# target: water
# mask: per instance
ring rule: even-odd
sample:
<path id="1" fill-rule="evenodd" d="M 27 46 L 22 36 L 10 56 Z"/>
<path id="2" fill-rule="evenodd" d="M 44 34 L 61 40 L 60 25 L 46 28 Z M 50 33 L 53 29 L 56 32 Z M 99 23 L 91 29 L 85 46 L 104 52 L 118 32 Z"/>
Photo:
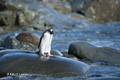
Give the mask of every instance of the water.
<path id="1" fill-rule="evenodd" d="M 37 75 L 31 74 L 33 75 L 28 74 L 30 75 L 22 75 L 14 77 L 9 76 L 7 77 L 2 78 L 0 79 L 7 80 L 79 80 L 81 78 L 77 77 L 66 77 L 62 78 L 58 77 L 53 77 L 41 75 Z M 83 79 L 82 78 L 82 80 L 83 80 Z"/>
<path id="2" fill-rule="evenodd" d="M 69 48 L 70 43 L 78 41 L 84 41 L 92 44 L 99 47 L 109 47 L 114 48 L 120 51 L 120 22 L 116 22 L 112 23 L 101 24 L 93 23 L 88 23 L 87 26 L 82 26 L 82 28 L 76 27 L 67 27 L 55 28 L 55 32 L 56 34 L 53 39 L 52 48 L 54 50 L 58 50 L 62 52 L 67 51 L 68 51 L 68 46 Z M 94 62 L 92 63 L 90 62 L 87 64 L 94 65 L 94 67 L 90 69 L 92 70 L 88 72 L 88 75 L 98 75 L 111 76 L 115 76 L 120 77 L 120 66 L 110 65 L 100 62 Z M 82 78 L 72 76 L 70 77 L 65 77 L 61 78 L 57 77 L 52 77 L 48 76 L 38 75 L 28 74 L 30 75 L 22 75 L 13 77 L 11 76 L 5 77 L 0 79 L 9 80 L 13 80 L 11 79 L 18 80 L 24 80 L 22 79 L 30 80 L 34 80 L 32 79 L 39 80 L 45 80 L 43 79 L 50 80 L 67 80 L 65 79 L 74 80 L 80 79 Z M 19 33 L 20 32 L 14 32 L 10 34 L 1 35 L 0 38 L 4 38 L 8 36 L 9 35 L 15 35 Z M 34 33 L 38 34 L 40 36 L 43 31 L 31 31 Z"/>
<path id="3" fill-rule="evenodd" d="M 67 51 L 70 43 L 78 41 L 83 41 L 88 42 L 99 47 L 109 47 L 114 48 L 118 50 L 120 50 L 120 23 L 119 22 L 117 23 L 98 24 L 91 24 L 88 26 L 80 29 L 76 28 L 72 27 L 74 28 L 65 29 L 64 27 L 64 31 L 60 30 L 57 33 L 56 31 L 56 36 L 54 36 L 53 40 L 52 49 L 56 49 L 62 51 Z"/>

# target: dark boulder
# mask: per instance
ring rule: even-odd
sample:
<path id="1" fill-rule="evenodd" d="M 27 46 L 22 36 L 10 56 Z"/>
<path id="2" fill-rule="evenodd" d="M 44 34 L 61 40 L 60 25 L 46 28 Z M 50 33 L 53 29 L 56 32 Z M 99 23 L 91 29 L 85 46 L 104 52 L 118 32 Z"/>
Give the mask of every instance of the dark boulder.
<path id="1" fill-rule="evenodd" d="M 37 46 L 35 46 L 31 44 L 25 42 L 21 42 L 19 41 L 15 38 L 11 36 L 10 36 L 6 38 L 1 42 L 0 46 L 4 48 L 11 49 L 17 49 L 24 50 L 37 51 L 38 50 Z"/>
<path id="2" fill-rule="evenodd" d="M 88 43 L 82 42 L 74 42 L 76 43 L 72 43 L 70 44 L 68 53 L 76 56 L 79 58 L 84 58 L 89 59 L 95 61 L 104 61 L 112 63 L 119 63 L 120 61 L 120 52 L 117 50 L 112 48 L 106 47 L 97 47 Z"/>
<path id="3" fill-rule="evenodd" d="M 12 1 L 14 0 L 1 0 L 0 6 L 3 8 L 1 9 L 0 10 L 1 11 L 0 14 L 1 15 L 3 16 L 0 16 L 0 20 L 2 23 L 0 25 L 7 25 L 11 27 L 12 26 L 19 25 L 23 25 L 28 23 L 32 21 L 34 17 L 35 17 L 33 12 L 25 9 L 25 5 L 23 5 L 25 2 L 21 0 L 17 1 L 17 0 Z M 27 1 L 26 2 L 27 4 Z"/>
<path id="4" fill-rule="evenodd" d="M 39 2 L 41 1 L 35 0 L 36 5 L 35 7 L 35 5 L 34 4 L 32 0 L 28 1 L 30 0 L 23 1 L 25 0 L 1 0 L 0 5 L 0 7 L 2 7 L 0 10 L 0 16 L 1 14 L 0 19 L 0 26 L 6 26 L 6 25 L 10 27 L 11 27 L 15 26 L 14 27 L 21 25 L 28 25 L 26 24 L 30 23 L 35 20 L 35 18 L 39 17 L 37 16 L 39 8 L 37 7 L 36 7 L 37 5 L 41 5 L 40 4 Z M 38 22 L 42 22 L 38 24 L 40 24 L 40 25 L 44 27 L 44 23 L 42 23 L 44 21 L 40 18 L 41 20 Z M 31 6 L 30 4 L 31 2 Z M 29 6 L 29 10 L 28 8 Z M 13 28 L 9 28 L 11 29 Z"/>
<path id="5" fill-rule="evenodd" d="M 119 10 L 120 6 L 120 1 L 118 0 L 67 0 L 70 2 L 72 9 L 72 11 L 74 11 L 78 13 L 83 14 L 83 15 L 88 17 L 96 21 L 97 22 L 103 22 L 116 21 L 120 21 L 120 14 L 119 16 L 120 12 Z"/>
<path id="6" fill-rule="evenodd" d="M 7 53 L 5 51 L 5 55 L 3 55 L 0 58 L 0 74 L 14 73 L 25 74 L 42 74 L 46 75 L 63 77 L 68 76 L 83 76 L 88 69 L 89 69 L 89 65 L 86 64 L 80 61 L 78 61 L 62 57 L 55 56 L 53 57 L 48 57 L 40 56 L 40 57 L 36 54 L 26 54 L 22 52 L 18 52 L 9 54 L 9 50 Z M 3 54 L 4 54 L 4 51 L 2 51 L 2 55 Z M 1 50 L 0 53 L 1 55 Z"/>
<path id="7" fill-rule="evenodd" d="M 0 26 L 11 26 L 15 25 L 16 19 L 16 14 L 10 11 L 5 11 L 3 12 L 4 11 L 0 12 Z"/>
<path id="8" fill-rule="evenodd" d="M 17 40 L 20 41 L 29 43 L 34 45 L 37 46 L 39 45 L 40 38 L 37 34 L 26 32 L 22 33 L 19 33 L 16 37 Z"/>

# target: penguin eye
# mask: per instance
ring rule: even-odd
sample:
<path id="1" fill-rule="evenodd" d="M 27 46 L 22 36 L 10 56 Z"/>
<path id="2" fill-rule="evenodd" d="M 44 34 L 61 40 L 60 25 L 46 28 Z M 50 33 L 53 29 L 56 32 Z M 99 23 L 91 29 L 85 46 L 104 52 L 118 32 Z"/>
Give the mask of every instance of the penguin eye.
<path id="1" fill-rule="evenodd" d="M 50 29 L 51 32 L 54 30 Z"/>

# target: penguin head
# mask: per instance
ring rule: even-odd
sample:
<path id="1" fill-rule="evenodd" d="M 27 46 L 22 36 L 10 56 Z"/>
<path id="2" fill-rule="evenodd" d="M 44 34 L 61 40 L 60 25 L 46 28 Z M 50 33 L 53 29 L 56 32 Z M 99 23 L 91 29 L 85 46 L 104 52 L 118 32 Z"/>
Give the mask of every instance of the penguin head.
<path id="1" fill-rule="evenodd" d="M 49 33 L 55 35 L 54 30 L 55 29 L 51 28 L 47 30 Z"/>

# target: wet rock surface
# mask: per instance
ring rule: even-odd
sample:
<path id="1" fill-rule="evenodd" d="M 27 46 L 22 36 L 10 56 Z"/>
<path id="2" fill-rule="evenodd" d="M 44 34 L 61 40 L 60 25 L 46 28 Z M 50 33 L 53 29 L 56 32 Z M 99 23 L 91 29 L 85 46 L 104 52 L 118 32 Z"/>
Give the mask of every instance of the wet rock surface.
<path id="1" fill-rule="evenodd" d="M 1 75 L 3 73 L 19 73 L 23 74 L 21 73 L 32 74 L 41 74 L 55 76 L 72 76 L 81 75 L 81 76 L 85 74 L 85 73 L 89 68 L 90 67 L 86 64 L 82 62 L 62 57 L 55 56 L 53 57 L 48 57 L 40 56 L 40 57 L 36 54 L 24 54 L 22 50 L 20 53 L 20 51 L 15 53 L 14 50 L 12 54 L 9 54 L 12 52 L 8 53 L 10 52 L 8 50 L 7 54 L 5 50 L 3 51 L 0 51 L 0 53 L 2 52 L 2 54 L 5 53 L 5 55 L 2 55 L 0 58 L 1 62 L 0 63 L 1 67 L 0 65 L 0 71 Z"/>
<path id="2" fill-rule="evenodd" d="M 68 53 L 76 56 L 79 58 L 84 58 L 89 59 L 95 61 L 104 61 L 114 63 L 119 63 L 120 61 L 120 57 L 119 59 L 120 55 L 120 52 L 117 50 L 112 48 L 106 47 L 97 47 L 88 43 L 84 42 L 75 42 L 77 43 L 72 43 L 70 44 Z"/>

